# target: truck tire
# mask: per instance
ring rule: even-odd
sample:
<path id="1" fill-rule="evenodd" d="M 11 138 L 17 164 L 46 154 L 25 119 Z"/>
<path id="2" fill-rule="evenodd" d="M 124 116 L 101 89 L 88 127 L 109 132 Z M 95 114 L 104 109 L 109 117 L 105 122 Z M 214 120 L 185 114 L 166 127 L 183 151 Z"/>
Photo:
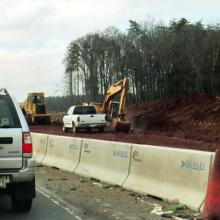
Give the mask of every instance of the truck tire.
<path id="1" fill-rule="evenodd" d="M 78 132 L 78 128 L 76 127 L 74 123 L 72 125 L 72 130 L 75 134 L 76 133 Z"/>
<path id="2" fill-rule="evenodd" d="M 63 131 L 64 133 L 67 132 L 67 128 L 66 127 L 65 128 L 63 124 Z"/>
<path id="3" fill-rule="evenodd" d="M 98 128 L 98 131 L 101 133 L 105 132 L 104 131 L 104 127 L 100 127 L 102 128 Z"/>
<path id="4" fill-rule="evenodd" d="M 11 185 L 10 184 L 8 189 L 11 197 L 11 203 L 12 207 L 15 212 L 26 212 L 30 211 L 32 204 L 33 197 L 34 199 L 36 195 L 35 188 L 35 178 L 33 178 L 33 180 L 29 182 L 25 182 L 13 183 Z"/>
<path id="5" fill-rule="evenodd" d="M 87 128 L 87 130 L 86 128 L 87 132 L 91 133 L 92 132 L 92 128 Z"/>
<path id="6" fill-rule="evenodd" d="M 11 200 L 12 207 L 15 212 L 29 212 L 31 208 L 32 204 L 32 200 L 31 198 L 27 199 L 17 199 L 12 197 Z"/>

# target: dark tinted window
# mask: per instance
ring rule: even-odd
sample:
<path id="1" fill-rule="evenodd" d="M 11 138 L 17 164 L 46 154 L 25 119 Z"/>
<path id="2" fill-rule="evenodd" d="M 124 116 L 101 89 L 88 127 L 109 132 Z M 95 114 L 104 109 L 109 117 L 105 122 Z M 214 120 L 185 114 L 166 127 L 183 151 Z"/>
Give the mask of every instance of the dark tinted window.
<path id="1" fill-rule="evenodd" d="M 96 109 L 92 106 L 88 106 L 87 111 L 88 114 L 96 114 Z"/>
<path id="2" fill-rule="evenodd" d="M 18 115 L 17 114 L 16 110 L 12 101 L 10 97 L 6 95 L 0 95 L 0 128 L 20 128 L 21 126 Z"/>
<path id="3" fill-rule="evenodd" d="M 40 103 L 44 103 L 44 99 L 43 96 L 38 96 L 36 95 L 32 97 L 32 103 L 36 103 L 36 104 Z"/>
<path id="4" fill-rule="evenodd" d="M 79 107 L 75 107 L 74 110 L 73 114 L 96 114 L 96 111 L 94 107 L 92 106 L 77 106 Z"/>

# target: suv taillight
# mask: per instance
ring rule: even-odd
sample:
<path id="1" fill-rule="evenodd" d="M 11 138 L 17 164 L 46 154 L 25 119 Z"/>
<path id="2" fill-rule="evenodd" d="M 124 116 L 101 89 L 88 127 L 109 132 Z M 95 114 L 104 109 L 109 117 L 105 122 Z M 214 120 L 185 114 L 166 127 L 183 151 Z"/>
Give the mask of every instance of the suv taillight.
<path id="1" fill-rule="evenodd" d="M 32 143 L 31 136 L 29 132 L 23 132 L 22 135 L 23 133 L 22 147 L 23 157 L 31 157 L 32 155 Z"/>

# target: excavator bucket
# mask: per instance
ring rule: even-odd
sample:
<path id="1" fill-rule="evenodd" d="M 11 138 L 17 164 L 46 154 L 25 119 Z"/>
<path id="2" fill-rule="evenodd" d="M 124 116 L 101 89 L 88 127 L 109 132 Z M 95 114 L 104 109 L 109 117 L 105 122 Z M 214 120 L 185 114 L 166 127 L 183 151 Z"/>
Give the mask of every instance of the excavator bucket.
<path id="1" fill-rule="evenodd" d="M 125 120 L 120 120 L 118 117 L 117 119 L 113 119 L 112 124 L 113 129 L 116 131 L 120 131 L 128 133 L 130 131 L 130 127 L 131 125 L 129 121 Z"/>

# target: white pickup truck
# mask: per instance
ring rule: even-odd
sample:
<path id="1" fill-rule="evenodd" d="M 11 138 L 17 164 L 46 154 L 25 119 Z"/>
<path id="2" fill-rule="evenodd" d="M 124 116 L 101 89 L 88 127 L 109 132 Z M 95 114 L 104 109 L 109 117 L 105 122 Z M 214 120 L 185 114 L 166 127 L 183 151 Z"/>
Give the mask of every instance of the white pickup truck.
<path id="1" fill-rule="evenodd" d="M 93 128 L 95 128 L 99 130 L 101 132 L 103 132 L 106 125 L 106 115 L 104 114 L 97 114 L 96 110 L 94 106 L 84 106 L 80 105 L 78 106 L 74 106 L 70 107 L 66 114 L 63 118 L 63 132 L 66 132 L 68 129 L 72 129 L 74 133 L 79 131 L 79 129 L 85 129 L 88 131 L 92 131 Z"/>

